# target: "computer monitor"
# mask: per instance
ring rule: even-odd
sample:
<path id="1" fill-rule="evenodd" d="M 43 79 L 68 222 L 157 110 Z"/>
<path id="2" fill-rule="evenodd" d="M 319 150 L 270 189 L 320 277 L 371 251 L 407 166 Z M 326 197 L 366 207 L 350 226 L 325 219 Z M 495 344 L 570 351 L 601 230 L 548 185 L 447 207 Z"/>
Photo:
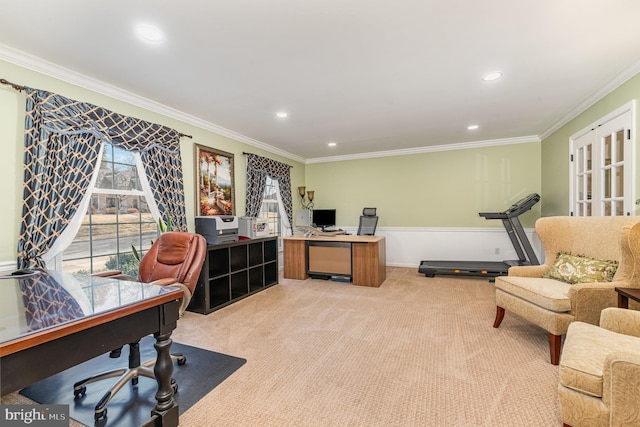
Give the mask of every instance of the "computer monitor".
<path id="1" fill-rule="evenodd" d="M 330 227 L 336 226 L 336 209 L 314 209 L 312 215 L 313 220 L 313 224 L 318 228 L 324 229 Z"/>

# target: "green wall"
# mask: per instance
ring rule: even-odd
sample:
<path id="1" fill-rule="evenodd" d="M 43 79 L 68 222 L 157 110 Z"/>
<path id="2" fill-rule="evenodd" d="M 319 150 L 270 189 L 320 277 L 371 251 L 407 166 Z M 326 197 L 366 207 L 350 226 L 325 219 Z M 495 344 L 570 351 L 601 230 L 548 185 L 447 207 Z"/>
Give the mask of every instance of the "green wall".
<path id="1" fill-rule="evenodd" d="M 541 175 L 542 179 L 542 216 L 569 215 L 569 189 L 570 185 L 569 168 L 569 140 L 570 136 L 583 129 L 625 104 L 640 97 L 640 73 L 636 75 L 623 84 L 542 141 L 541 147 L 542 163 Z M 638 142 L 638 135 L 633 135 L 636 152 L 636 164 L 640 164 L 640 152 L 637 148 Z M 636 123 L 640 123 L 640 109 L 636 105 Z M 637 189 L 640 182 L 636 172 L 635 179 Z M 635 215 L 640 214 L 640 210 L 636 207 Z"/>
<path id="2" fill-rule="evenodd" d="M 336 208 L 338 226 L 356 226 L 363 207 L 377 207 L 380 227 L 502 227 L 501 221 L 489 221 L 479 216 L 477 212 L 502 211 L 521 198 L 533 192 L 540 193 L 540 144 L 537 142 L 407 155 L 323 163 L 308 164 L 306 168 L 306 189 L 315 191 L 315 208 Z M 524 227 L 530 227 L 540 215 L 539 204 L 521 218 Z"/>
<path id="3" fill-rule="evenodd" d="M 188 226 L 190 230 L 194 230 L 195 196 L 194 143 L 234 153 L 235 181 L 236 215 L 244 215 L 246 200 L 246 161 L 243 151 L 259 154 L 292 165 L 292 186 L 304 185 L 304 164 L 268 152 L 146 109 L 80 87 L 0 60 L 0 77 L 18 84 L 49 91 L 74 99 L 84 101 L 107 108 L 113 111 L 167 126 L 194 137 L 181 139 L 181 154 L 184 170 L 184 181 Z M 25 95 L 5 85 L 0 85 L 0 143 L 2 147 L 2 156 L 0 156 L 0 191 L 3 196 L 4 205 L 0 212 L 0 221 L 3 225 L 2 239 L 0 239 L 0 263 L 15 261 L 21 217 L 23 146 Z"/>

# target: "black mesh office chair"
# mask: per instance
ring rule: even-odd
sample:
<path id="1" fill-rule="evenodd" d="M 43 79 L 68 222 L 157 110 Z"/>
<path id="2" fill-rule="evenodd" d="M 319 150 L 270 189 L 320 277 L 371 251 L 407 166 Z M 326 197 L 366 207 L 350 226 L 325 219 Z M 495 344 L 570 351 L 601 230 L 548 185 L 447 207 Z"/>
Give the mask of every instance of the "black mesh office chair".
<path id="1" fill-rule="evenodd" d="M 376 214 L 376 208 L 364 208 L 359 220 L 359 225 L 357 235 L 375 235 L 375 231 L 377 226 L 378 218 Z"/>

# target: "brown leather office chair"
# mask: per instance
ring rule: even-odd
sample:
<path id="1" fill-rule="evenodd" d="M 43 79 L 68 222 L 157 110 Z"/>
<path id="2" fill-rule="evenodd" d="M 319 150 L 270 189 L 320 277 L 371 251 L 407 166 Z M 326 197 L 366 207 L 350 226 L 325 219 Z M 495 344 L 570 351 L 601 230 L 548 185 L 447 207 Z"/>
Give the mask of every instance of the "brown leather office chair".
<path id="1" fill-rule="evenodd" d="M 179 314 L 183 314 L 193 293 L 206 256 L 206 241 L 201 235 L 183 232 L 164 232 L 155 242 L 140 262 L 138 278 L 122 275 L 120 271 L 114 270 L 95 274 L 99 276 L 151 283 L 161 286 L 171 286 L 181 288 L 184 293 Z M 103 379 L 119 377 L 115 384 L 107 391 L 95 408 L 95 420 L 106 417 L 107 411 L 106 406 L 115 394 L 130 380 L 133 386 L 137 384 L 140 376 L 156 379 L 152 368 L 155 363 L 155 359 L 140 363 L 140 353 L 139 342 L 129 343 L 129 367 L 101 373 L 85 379 L 74 384 L 74 394 L 77 399 L 85 395 L 87 385 Z M 186 363 L 186 358 L 180 354 L 172 354 L 172 358 L 176 359 L 179 365 Z M 120 356 L 121 349 L 117 349 L 110 352 L 110 357 L 115 358 Z M 174 391 L 177 391 L 177 384 L 173 383 Z"/>

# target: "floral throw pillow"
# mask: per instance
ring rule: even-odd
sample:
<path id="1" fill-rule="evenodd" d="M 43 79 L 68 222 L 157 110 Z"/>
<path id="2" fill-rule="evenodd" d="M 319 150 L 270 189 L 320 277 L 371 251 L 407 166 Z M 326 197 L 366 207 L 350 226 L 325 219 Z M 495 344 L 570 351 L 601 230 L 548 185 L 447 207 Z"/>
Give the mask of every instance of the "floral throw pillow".
<path id="1" fill-rule="evenodd" d="M 562 281 L 570 284 L 583 283 L 612 281 L 614 275 L 618 267 L 618 261 L 603 260 L 582 256 L 573 255 L 566 253 L 559 253 L 551 269 L 542 276 Z"/>

